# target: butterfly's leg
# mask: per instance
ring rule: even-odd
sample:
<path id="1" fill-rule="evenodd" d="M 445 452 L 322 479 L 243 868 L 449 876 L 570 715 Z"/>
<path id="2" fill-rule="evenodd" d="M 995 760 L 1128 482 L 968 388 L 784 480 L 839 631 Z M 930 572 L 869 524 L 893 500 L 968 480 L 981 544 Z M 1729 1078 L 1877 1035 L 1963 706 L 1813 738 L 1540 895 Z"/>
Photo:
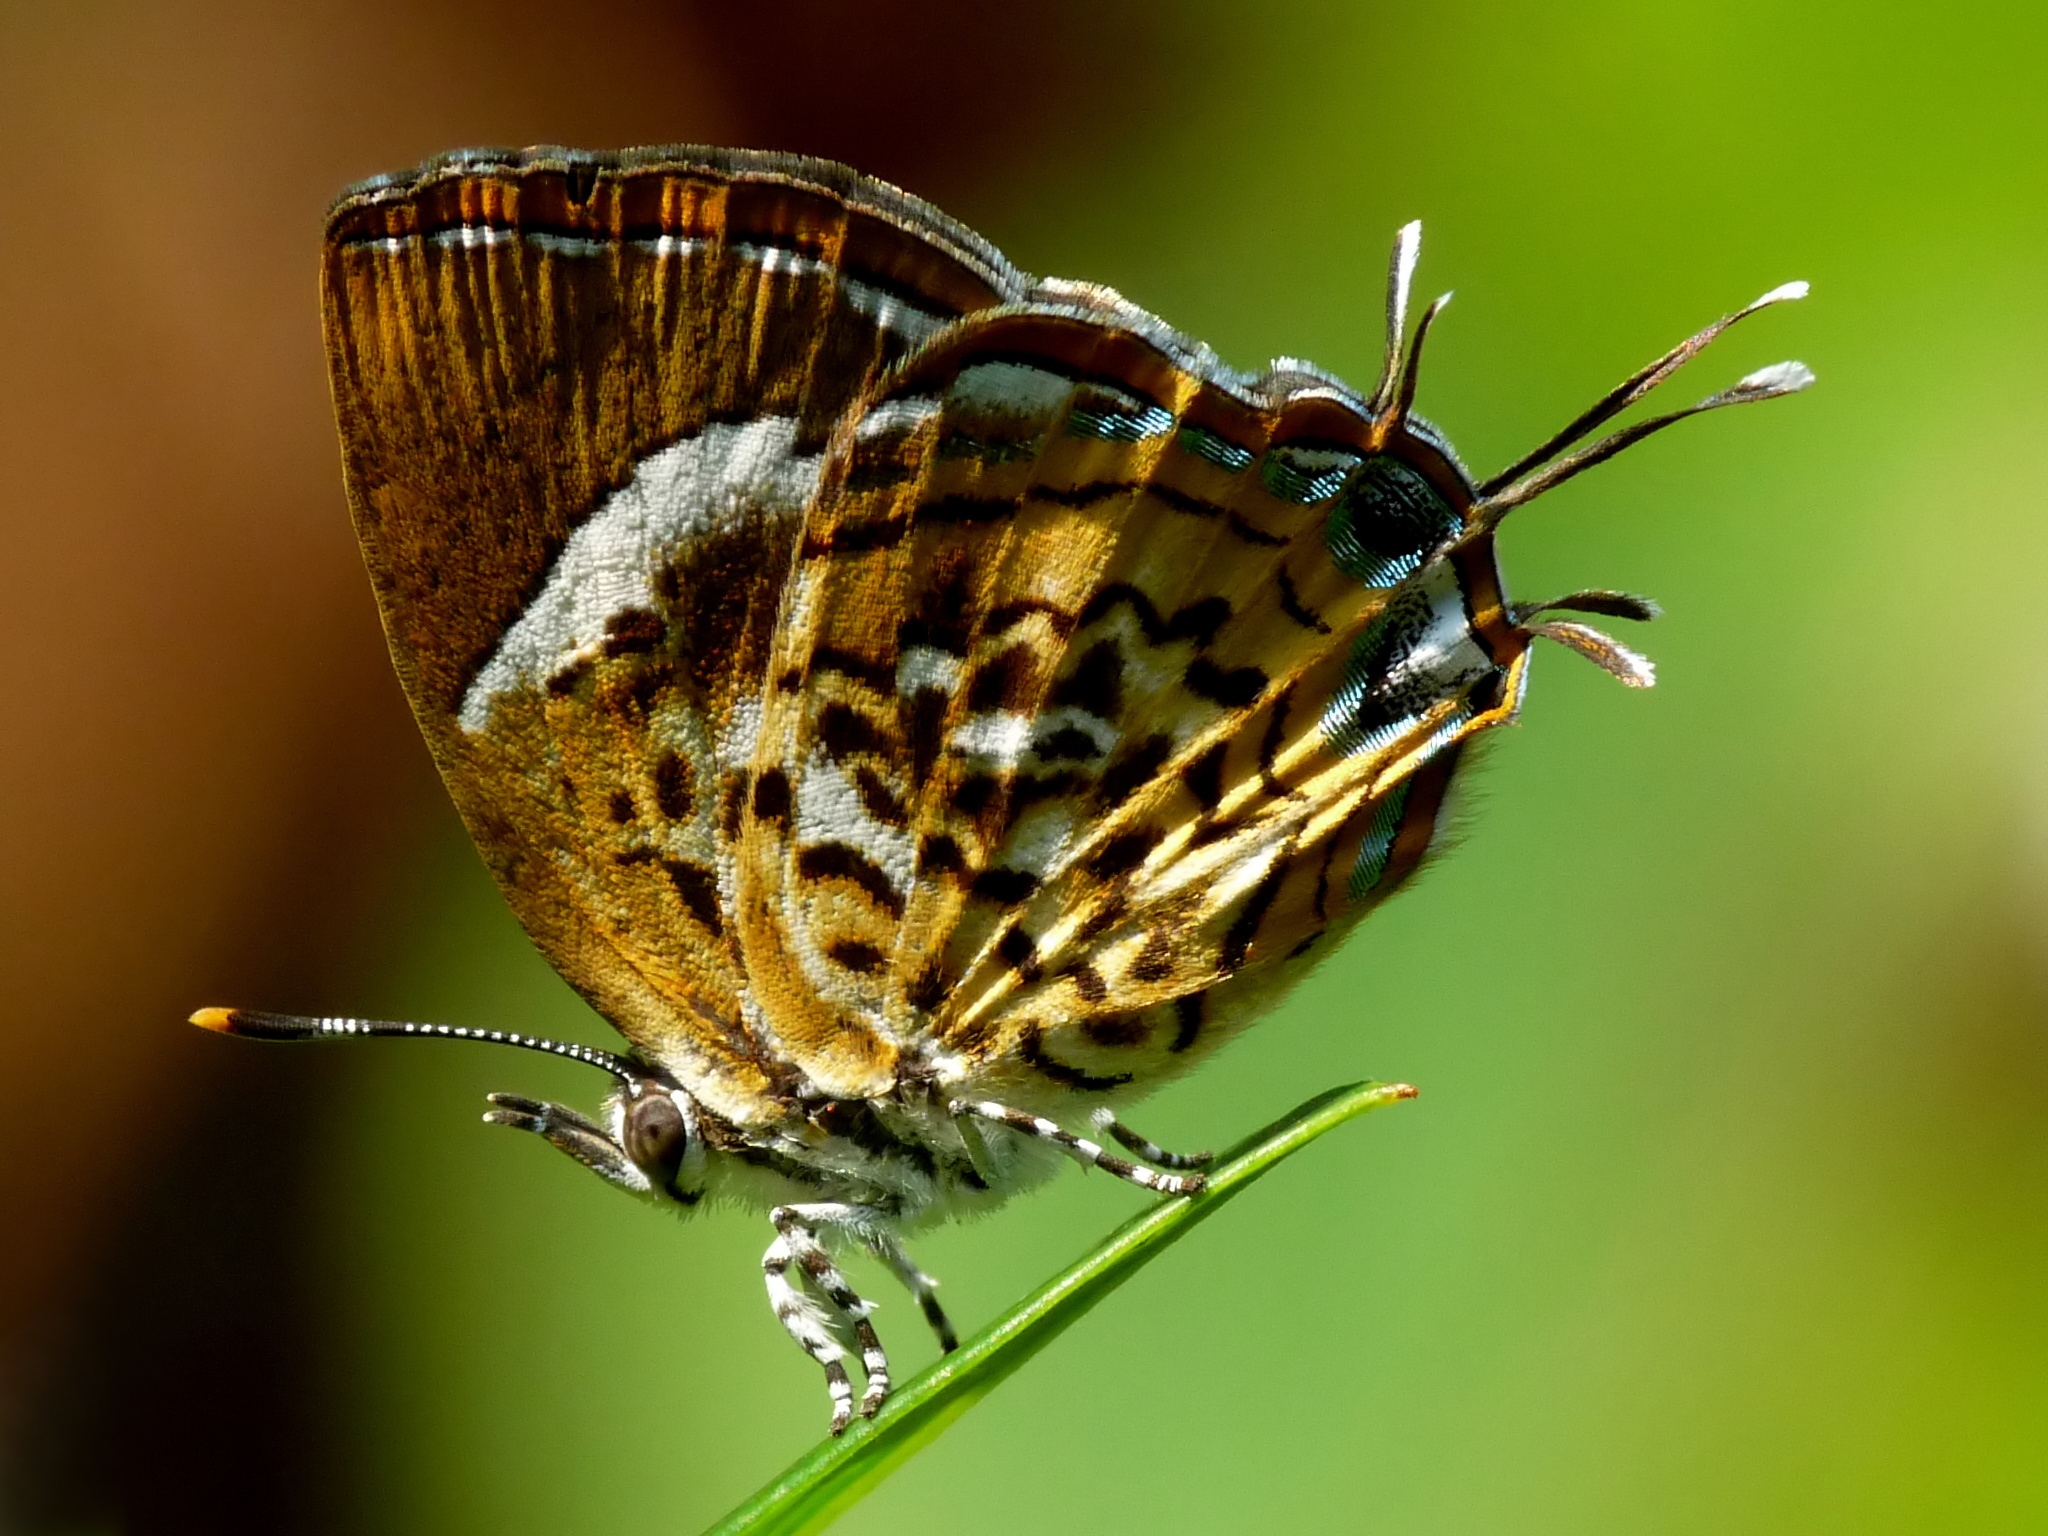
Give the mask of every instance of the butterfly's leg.
<path id="1" fill-rule="evenodd" d="M 937 1338 L 943 1353 L 951 1353 L 959 1347 L 957 1335 L 936 1296 L 937 1281 L 921 1271 L 894 1237 L 884 1232 L 875 1232 L 867 1235 L 866 1241 L 871 1249 L 911 1293 Z"/>
<path id="2" fill-rule="evenodd" d="M 844 1364 L 846 1351 L 835 1332 L 834 1319 L 849 1327 L 861 1353 L 866 1385 L 859 1408 L 863 1416 L 872 1417 L 888 1394 L 890 1383 L 887 1359 L 869 1318 L 870 1305 L 852 1289 L 817 1239 L 817 1226 L 835 1226 L 865 1233 L 871 1229 L 872 1214 L 857 1206 L 835 1203 L 777 1206 L 769 1215 L 779 1234 L 764 1256 L 763 1269 L 772 1306 L 786 1330 L 824 1369 L 833 1405 L 830 1433 L 838 1436 L 846 1427 L 853 1413 L 852 1389 Z M 825 1305 L 804 1292 L 788 1273 L 794 1265 L 802 1281 L 814 1289 Z"/>
<path id="3" fill-rule="evenodd" d="M 1090 1117 L 1092 1125 L 1099 1131 L 1106 1133 L 1127 1149 L 1156 1166 L 1168 1169 L 1191 1169 L 1204 1167 L 1213 1160 L 1213 1154 L 1207 1151 L 1185 1154 L 1174 1153 L 1164 1149 L 1135 1132 L 1118 1120 L 1113 1111 L 1105 1107 L 1095 1111 Z"/>
<path id="4" fill-rule="evenodd" d="M 951 1113 L 984 1119 L 1051 1143 L 1085 1166 L 1095 1167 L 1141 1187 L 1167 1194 L 1198 1194 L 1206 1184 L 1201 1173 L 1179 1174 L 1157 1172 L 1105 1151 L 1101 1146 L 1065 1131 L 1049 1120 L 994 1103 L 954 1100 L 948 1105 Z"/>
<path id="5" fill-rule="evenodd" d="M 483 1115 L 484 1122 L 531 1131 L 620 1188 L 642 1196 L 654 1193 L 651 1181 L 604 1128 L 571 1107 L 512 1094 L 494 1093 L 487 1096 L 493 1107 Z"/>

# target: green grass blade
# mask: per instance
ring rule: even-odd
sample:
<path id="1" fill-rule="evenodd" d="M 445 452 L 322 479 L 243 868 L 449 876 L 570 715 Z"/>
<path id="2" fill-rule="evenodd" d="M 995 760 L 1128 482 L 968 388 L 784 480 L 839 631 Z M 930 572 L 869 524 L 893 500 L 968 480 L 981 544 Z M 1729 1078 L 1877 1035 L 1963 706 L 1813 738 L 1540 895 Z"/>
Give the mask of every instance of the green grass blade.
<path id="1" fill-rule="evenodd" d="M 1405 1085 L 1358 1084 L 1327 1091 L 1221 1155 L 1208 1170 L 1209 1186 L 1200 1197 L 1163 1199 L 1118 1229 L 1103 1244 L 964 1345 L 894 1391 L 873 1421 L 856 1420 L 840 1439 L 824 1441 L 739 1507 L 705 1536 L 798 1536 L 823 1529 L 1145 1264 L 1285 1158 L 1343 1122 L 1415 1093 Z"/>

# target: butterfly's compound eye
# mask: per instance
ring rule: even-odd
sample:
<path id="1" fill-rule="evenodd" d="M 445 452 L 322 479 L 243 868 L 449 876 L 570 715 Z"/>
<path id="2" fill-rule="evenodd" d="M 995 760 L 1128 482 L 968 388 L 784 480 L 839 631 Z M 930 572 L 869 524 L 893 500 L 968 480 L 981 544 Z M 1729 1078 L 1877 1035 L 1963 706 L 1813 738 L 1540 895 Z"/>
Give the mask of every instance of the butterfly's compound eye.
<path id="1" fill-rule="evenodd" d="M 634 1164 L 662 1190 L 670 1189 L 677 1175 L 688 1146 L 688 1131 L 681 1112 L 668 1092 L 655 1088 L 645 1090 L 631 1101 L 625 1114 L 624 1147 Z"/>

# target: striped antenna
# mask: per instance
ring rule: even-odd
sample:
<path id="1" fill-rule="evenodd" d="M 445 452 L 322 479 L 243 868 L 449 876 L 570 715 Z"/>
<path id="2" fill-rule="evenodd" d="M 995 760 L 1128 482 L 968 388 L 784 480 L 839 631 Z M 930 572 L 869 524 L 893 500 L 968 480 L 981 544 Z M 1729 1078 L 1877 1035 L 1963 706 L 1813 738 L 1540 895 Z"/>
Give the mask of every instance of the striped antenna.
<path id="1" fill-rule="evenodd" d="M 1406 314 L 1413 277 L 1419 257 L 1421 225 L 1419 220 L 1404 225 L 1399 231 L 1390 257 L 1386 299 L 1386 331 L 1382 370 L 1371 401 L 1371 414 L 1377 418 L 1384 414 L 1393 401 L 1400 375 L 1402 350 L 1406 331 Z"/>
<path id="2" fill-rule="evenodd" d="M 267 1041 L 307 1041 L 373 1036 L 471 1040 L 518 1047 L 586 1063 L 604 1070 L 622 1083 L 631 1084 L 647 1076 L 646 1070 L 628 1058 L 593 1047 L 496 1030 L 477 1029 L 439 1024 L 332 1017 L 313 1018 L 236 1009 L 204 1008 L 190 1016 L 190 1023 L 220 1034 Z"/>
<path id="3" fill-rule="evenodd" d="M 1645 396 L 1740 320 L 1765 308 L 1806 297 L 1810 285 L 1797 280 L 1771 290 L 1743 308 L 1716 321 L 1631 376 L 1543 444 L 1481 485 L 1481 499 L 1473 509 L 1484 526 L 1494 526 L 1507 511 L 1532 499 L 1674 422 L 1723 406 L 1763 400 L 1804 390 L 1814 382 L 1814 375 L 1802 362 L 1786 361 L 1752 373 L 1733 386 L 1684 409 L 1630 425 L 1553 464 L 1548 461 Z"/>

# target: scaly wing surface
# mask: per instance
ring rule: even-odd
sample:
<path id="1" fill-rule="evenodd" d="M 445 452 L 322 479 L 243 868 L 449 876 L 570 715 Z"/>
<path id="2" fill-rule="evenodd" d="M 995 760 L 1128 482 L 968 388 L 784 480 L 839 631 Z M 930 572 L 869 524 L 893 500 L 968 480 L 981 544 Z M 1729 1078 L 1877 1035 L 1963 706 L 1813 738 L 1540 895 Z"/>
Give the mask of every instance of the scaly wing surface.
<path id="1" fill-rule="evenodd" d="M 601 156 L 550 150 L 463 153 L 350 192 L 330 215 L 323 270 L 326 331 L 350 500 L 397 668 L 458 808 L 519 917 L 551 961 L 635 1044 L 678 1072 L 713 1107 L 740 1120 L 763 1117 L 786 1085 L 739 954 L 737 842 L 791 556 L 834 429 L 882 372 L 963 313 L 1022 298 L 1029 283 L 974 234 L 898 191 L 826 163 L 735 151 L 686 149 Z"/>
<path id="2" fill-rule="evenodd" d="M 1247 379 L 1109 292 L 1071 286 L 1054 301 L 970 316 L 911 357 L 848 419 L 831 448 L 784 599 L 742 841 L 739 903 L 744 950 L 791 1056 L 834 1092 L 859 1093 L 908 1053 L 942 1076 L 1021 1104 L 1146 1087 L 1191 1065 L 1296 980 L 1318 940 L 1354 922 L 1421 861 L 1460 745 L 1517 707 L 1527 640 L 1506 617 L 1489 535 L 1465 527 L 1471 486 L 1423 424 L 1398 422 L 1329 378 L 1290 364 Z"/>

